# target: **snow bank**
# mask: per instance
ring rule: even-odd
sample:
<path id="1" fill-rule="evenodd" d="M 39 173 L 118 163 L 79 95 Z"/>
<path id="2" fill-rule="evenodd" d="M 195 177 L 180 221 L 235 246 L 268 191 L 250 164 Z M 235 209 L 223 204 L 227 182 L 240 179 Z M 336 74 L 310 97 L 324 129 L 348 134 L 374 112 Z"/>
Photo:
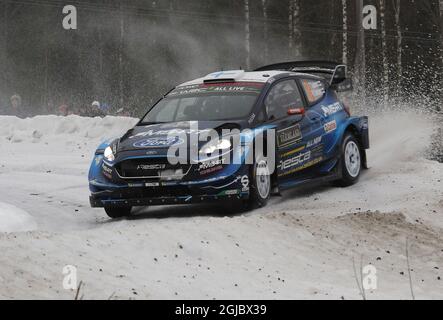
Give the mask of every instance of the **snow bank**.
<path id="1" fill-rule="evenodd" d="M 26 212 L 12 205 L 0 202 L 0 232 L 17 232 L 30 231 L 36 229 L 37 226 L 33 218 Z"/>
<path id="2" fill-rule="evenodd" d="M 34 143 L 45 142 L 50 142 L 54 140 L 66 139 L 71 140 L 82 140 L 86 139 L 99 140 L 107 139 L 121 134 L 136 124 L 138 120 L 133 118 L 118 117 L 92 118 L 88 118 L 72 115 L 67 117 L 51 116 L 37 116 L 33 118 L 21 119 L 10 116 L 0 116 L 0 137 L 4 137 L 12 143 L 30 142 Z"/>

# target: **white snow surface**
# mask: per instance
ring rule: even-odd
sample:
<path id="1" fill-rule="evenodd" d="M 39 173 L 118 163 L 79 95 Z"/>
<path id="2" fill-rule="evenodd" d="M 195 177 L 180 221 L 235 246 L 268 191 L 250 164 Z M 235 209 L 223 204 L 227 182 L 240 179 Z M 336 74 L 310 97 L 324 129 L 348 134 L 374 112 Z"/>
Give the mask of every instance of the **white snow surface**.
<path id="1" fill-rule="evenodd" d="M 107 218 L 103 210 L 89 208 L 87 172 L 95 149 L 102 140 L 120 135 L 136 123 L 136 119 L 107 117 L 103 119 L 97 118 L 42 116 L 23 120 L 13 117 L 0 117 L 0 299 L 47 299 L 52 298 L 73 299 L 76 291 L 63 289 L 63 267 L 70 264 L 78 268 L 77 279 L 83 283 L 80 295 L 89 299 L 361 299 L 354 270 L 371 263 L 377 268 L 377 289 L 365 291 L 367 299 L 412 299 L 405 248 L 407 238 L 412 289 L 417 299 L 443 299 L 443 291 L 443 217 L 442 164 L 426 160 L 423 155 L 435 123 L 432 118 L 407 112 L 375 114 L 370 119 L 371 149 L 368 153 L 370 169 L 364 173 L 358 185 L 344 189 L 327 186 L 287 192 L 280 198 L 273 198 L 266 208 L 243 214 L 231 214 L 222 205 L 209 205 L 145 208 L 138 208 L 133 217 L 114 221 Z"/>
<path id="2" fill-rule="evenodd" d="M 0 232 L 11 232 L 28 231 L 36 229 L 36 224 L 33 218 L 25 211 L 14 206 L 10 205 L 6 203 L 0 202 Z"/>

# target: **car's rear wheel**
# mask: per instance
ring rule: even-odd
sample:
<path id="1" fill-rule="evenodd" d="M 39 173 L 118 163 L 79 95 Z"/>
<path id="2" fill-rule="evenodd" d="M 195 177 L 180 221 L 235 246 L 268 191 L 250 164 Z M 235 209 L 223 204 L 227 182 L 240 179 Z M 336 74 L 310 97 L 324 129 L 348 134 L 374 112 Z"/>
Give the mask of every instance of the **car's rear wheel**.
<path id="1" fill-rule="evenodd" d="M 337 181 L 337 185 L 343 187 L 351 186 L 358 182 L 361 173 L 362 167 L 362 157 L 360 148 L 357 139 L 350 133 L 345 135 L 341 148 L 341 164 L 342 178 Z"/>
<path id="2" fill-rule="evenodd" d="M 119 218 L 130 216 L 132 208 L 133 207 L 106 207 L 104 208 L 106 213 L 109 217 L 114 219 Z"/>
<path id="3" fill-rule="evenodd" d="M 271 194 L 272 185 L 271 182 L 271 176 L 268 164 L 266 160 L 262 158 L 258 158 L 252 168 L 250 176 L 250 198 L 248 204 L 248 208 L 251 209 L 260 208 L 266 206 Z"/>

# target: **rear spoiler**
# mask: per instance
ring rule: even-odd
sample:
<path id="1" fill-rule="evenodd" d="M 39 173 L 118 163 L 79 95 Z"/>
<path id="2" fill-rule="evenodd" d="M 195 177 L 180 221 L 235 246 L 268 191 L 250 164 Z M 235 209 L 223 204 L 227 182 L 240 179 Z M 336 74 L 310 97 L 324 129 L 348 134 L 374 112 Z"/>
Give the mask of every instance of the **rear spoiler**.
<path id="1" fill-rule="evenodd" d="M 346 80 L 351 80 L 347 78 L 347 69 L 346 65 L 340 64 L 335 62 L 323 61 L 297 61 L 293 62 L 289 62 L 279 63 L 261 67 L 253 71 L 271 71 L 273 70 L 288 71 L 311 74 L 319 74 L 326 75 L 327 80 L 330 82 L 330 85 L 336 85 L 340 84 Z"/>

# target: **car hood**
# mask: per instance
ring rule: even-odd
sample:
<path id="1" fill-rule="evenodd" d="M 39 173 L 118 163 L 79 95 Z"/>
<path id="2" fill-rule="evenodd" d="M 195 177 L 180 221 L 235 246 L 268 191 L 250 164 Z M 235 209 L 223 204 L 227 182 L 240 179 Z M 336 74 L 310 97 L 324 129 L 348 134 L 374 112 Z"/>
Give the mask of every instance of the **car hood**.
<path id="1" fill-rule="evenodd" d="M 166 123 L 139 125 L 130 130 L 119 140 L 117 152 L 136 151 L 150 152 L 153 154 L 159 154 L 166 153 L 169 147 L 185 143 L 189 144 L 191 134 L 201 134 L 210 130 L 215 130 L 220 133 L 224 129 L 237 129 L 242 130 L 246 126 L 246 121 L 193 121 L 191 122 L 182 122 Z M 200 146 L 206 142 L 203 141 L 198 143 Z"/>

